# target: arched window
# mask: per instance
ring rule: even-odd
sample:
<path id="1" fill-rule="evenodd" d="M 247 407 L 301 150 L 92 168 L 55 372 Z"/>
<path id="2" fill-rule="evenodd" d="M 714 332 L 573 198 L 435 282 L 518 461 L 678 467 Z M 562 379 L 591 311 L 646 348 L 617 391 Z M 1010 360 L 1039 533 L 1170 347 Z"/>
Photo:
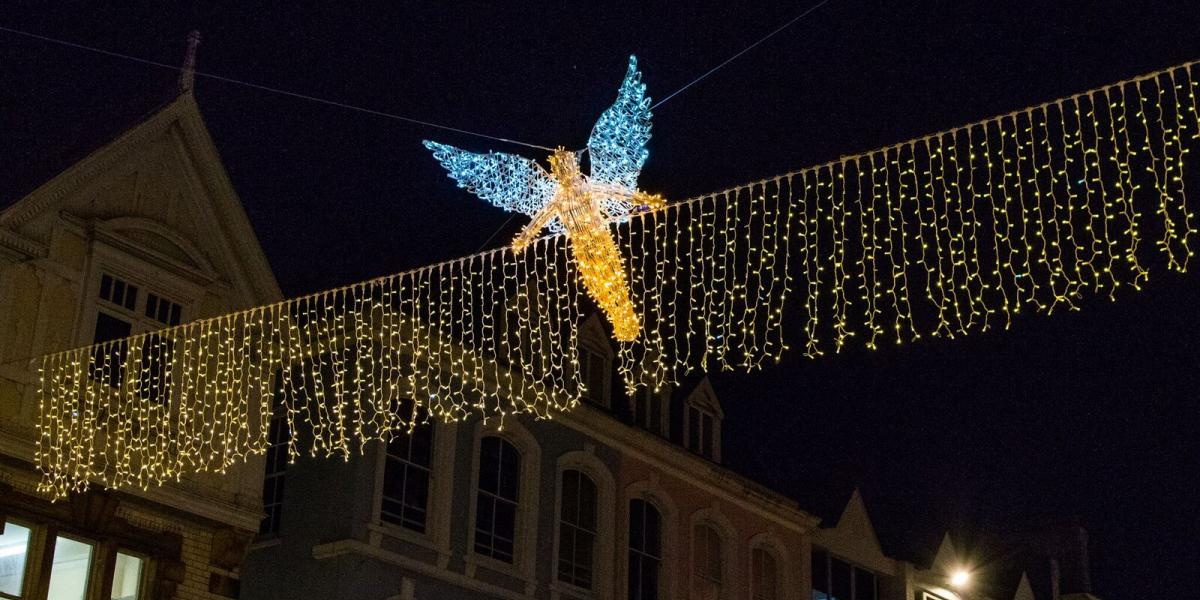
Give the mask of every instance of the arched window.
<path id="1" fill-rule="evenodd" d="M 648 501 L 641 499 L 631 499 L 629 509 L 628 600 L 657 600 L 659 596 L 659 583 L 662 558 L 661 535 L 661 517 L 659 511 Z"/>
<path id="2" fill-rule="evenodd" d="M 562 499 L 560 507 L 558 573 L 558 580 L 586 589 L 591 589 L 594 569 L 595 544 L 597 535 L 597 489 L 595 483 L 585 474 L 577 470 L 567 470 L 562 473 Z"/>
<path id="3" fill-rule="evenodd" d="M 402 415 L 411 415 L 416 424 L 410 432 L 394 432 L 386 447 L 383 490 L 380 511 L 380 519 L 420 533 L 426 533 L 432 459 L 433 435 L 433 425 L 425 420 L 425 408 L 413 409 L 412 400 L 408 399 L 402 401 L 396 413 Z"/>
<path id="4" fill-rule="evenodd" d="M 474 549 L 476 553 L 509 563 L 514 562 L 514 541 L 516 533 L 516 519 L 519 500 L 521 457 L 517 448 L 503 438 L 488 436 L 481 439 L 477 488 Z"/>
<path id="5" fill-rule="evenodd" d="M 761 547 L 757 547 L 752 550 L 751 557 L 752 594 L 753 600 L 776 600 L 779 596 L 779 577 L 775 557 L 767 550 Z"/>
<path id="6" fill-rule="evenodd" d="M 699 523 L 693 527 L 692 566 L 692 599 L 697 600 L 716 600 L 722 597 L 723 577 L 722 545 L 720 535 L 711 525 Z"/>

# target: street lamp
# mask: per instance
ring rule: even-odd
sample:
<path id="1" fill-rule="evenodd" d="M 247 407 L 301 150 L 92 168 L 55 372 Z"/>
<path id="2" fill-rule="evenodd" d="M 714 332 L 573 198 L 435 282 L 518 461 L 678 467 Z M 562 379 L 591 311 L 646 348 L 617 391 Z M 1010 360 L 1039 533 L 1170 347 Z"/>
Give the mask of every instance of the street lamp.
<path id="1" fill-rule="evenodd" d="M 970 578 L 970 573 L 966 570 L 960 568 L 951 575 L 950 584 L 955 588 L 961 590 L 965 588 L 969 584 Z"/>

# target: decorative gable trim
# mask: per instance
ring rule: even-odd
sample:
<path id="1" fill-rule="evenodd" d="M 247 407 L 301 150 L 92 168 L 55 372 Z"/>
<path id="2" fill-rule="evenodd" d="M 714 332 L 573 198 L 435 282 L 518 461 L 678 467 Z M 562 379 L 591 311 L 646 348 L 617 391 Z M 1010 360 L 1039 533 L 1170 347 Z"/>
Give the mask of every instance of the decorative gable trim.
<path id="1" fill-rule="evenodd" d="M 4 210 L 0 212 L 0 225 L 15 229 L 42 213 L 58 209 L 70 193 L 95 178 L 118 162 L 143 146 L 146 141 L 164 133 L 178 118 L 178 106 L 182 98 L 164 106 L 150 118 L 131 128 L 108 144 L 94 151 Z"/>
<path id="2" fill-rule="evenodd" d="M 0 246 L 12 247 L 20 252 L 34 256 L 45 255 L 45 250 L 15 233 L 21 226 L 48 212 L 60 212 L 72 193 L 144 148 L 155 139 L 170 135 L 170 145 L 186 166 L 183 182 L 192 187 L 196 197 L 210 200 L 197 208 L 210 217 L 214 228 L 219 230 L 229 258 L 236 267 L 228 275 L 235 278 L 233 288 L 239 291 L 235 308 L 247 308 L 277 301 L 283 297 L 239 198 L 234 189 L 193 97 L 185 93 L 115 139 L 65 170 L 0 213 Z"/>

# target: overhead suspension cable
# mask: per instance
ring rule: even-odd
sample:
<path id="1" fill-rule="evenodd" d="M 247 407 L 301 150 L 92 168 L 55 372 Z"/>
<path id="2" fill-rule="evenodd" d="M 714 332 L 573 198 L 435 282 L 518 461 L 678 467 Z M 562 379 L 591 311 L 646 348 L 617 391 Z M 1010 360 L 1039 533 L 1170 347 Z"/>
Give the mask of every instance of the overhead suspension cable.
<path id="1" fill-rule="evenodd" d="M 534 148 L 553 152 L 553 148 L 503 137 L 495 136 L 378 110 L 367 108 L 329 99 L 254 83 L 194 69 L 194 75 L 222 82 L 309 101 L 399 121 L 526 147 Z M 181 72 L 183 67 L 55 38 L 6 27 L 0 25 L 0 31 L 99 54 Z"/>

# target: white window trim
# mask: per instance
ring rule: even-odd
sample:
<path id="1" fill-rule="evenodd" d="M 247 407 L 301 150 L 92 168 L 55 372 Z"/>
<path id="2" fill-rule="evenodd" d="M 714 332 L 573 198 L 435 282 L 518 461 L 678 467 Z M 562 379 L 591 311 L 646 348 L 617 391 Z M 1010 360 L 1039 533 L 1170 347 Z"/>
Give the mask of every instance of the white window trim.
<path id="1" fill-rule="evenodd" d="M 736 541 L 740 539 L 735 528 L 729 520 L 714 506 L 695 511 L 690 518 L 687 534 L 689 538 L 689 553 L 687 559 L 688 594 L 692 588 L 692 580 L 696 577 L 694 561 L 697 541 L 694 534 L 696 526 L 703 525 L 710 527 L 717 533 L 721 543 L 722 578 L 720 596 L 721 600 L 731 600 L 737 596 L 736 590 L 748 589 L 740 585 L 736 566 L 738 562 Z"/>
<path id="2" fill-rule="evenodd" d="M 384 537 L 396 538 L 438 552 L 438 568 L 446 568 L 452 555 L 450 534 L 454 476 L 454 460 L 457 444 L 457 423 L 431 419 L 430 424 L 433 428 L 433 446 L 431 450 L 429 499 L 426 515 L 426 530 L 423 534 L 399 525 L 382 520 L 382 504 L 387 453 L 386 444 L 380 441 L 375 442 L 375 463 L 371 515 L 368 541 L 371 546 L 379 548 Z"/>
<path id="3" fill-rule="evenodd" d="M 629 505 L 632 500 L 639 499 L 649 502 L 657 509 L 660 515 L 660 541 L 662 552 L 660 564 L 659 583 L 660 598 L 665 599 L 677 598 L 676 577 L 678 555 L 677 539 L 679 535 L 677 526 L 678 510 L 673 500 L 656 482 L 643 480 L 629 485 L 624 489 L 616 526 L 617 540 L 620 550 L 616 568 L 617 573 L 614 597 L 618 600 L 628 600 L 629 520 Z"/>
<path id="4" fill-rule="evenodd" d="M 748 546 L 749 550 L 746 559 L 746 572 L 749 579 L 747 589 L 750 590 L 749 597 L 753 599 L 754 589 L 753 555 L 755 549 L 762 549 L 772 556 L 776 563 L 776 598 L 780 600 L 786 600 L 800 597 L 792 592 L 796 587 L 793 580 L 793 570 L 787 547 L 777 536 L 769 532 L 761 532 L 750 538 Z"/>
<path id="5" fill-rule="evenodd" d="M 52 558 L 57 537 L 67 538 L 91 547 L 85 591 L 86 598 L 110 598 L 111 589 L 106 589 L 105 584 L 112 585 L 112 574 L 108 572 L 108 565 L 115 561 L 117 554 L 124 554 L 142 559 L 142 567 L 139 576 L 138 599 L 150 598 L 150 589 L 156 579 L 157 561 L 147 554 L 119 545 L 113 545 L 102 540 L 102 536 L 93 538 L 73 531 L 64 531 L 60 527 L 18 517 L 10 516 L 0 520 L 0 525 L 11 523 L 28 529 L 30 534 L 26 549 L 26 560 L 23 574 L 21 599 L 31 599 L 47 589 L 53 569 Z"/>
<path id="6" fill-rule="evenodd" d="M 141 311 L 147 293 L 153 293 L 180 305 L 184 322 L 196 319 L 199 301 L 205 296 L 205 288 L 179 275 L 138 258 L 102 242 L 93 239 L 88 257 L 89 264 L 85 272 L 80 300 L 79 320 L 76 324 L 74 338 L 78 347 L 93 344 L 97 314 L 103 307 L 99 294 L 102 276 L 106 273 L 138 286 L 139 290 L 138 308 L 132 312 L 138 317 L 133 320 L 131 335 L 168 327 L 164 324 L 152 325 Z"/>
<path id="7" fill-rule="evenodd" d="M 472 445 L 472 464 L 470 486 L 467 547 L 464 554 L 465 572 L 468 577 L 476 578 L 476 572 L 480 567 L 518 579 L 524 583 L 524 595 L 533 596 L 536 590 L 536 560 L 538 548 L 538 519 L 539 483 L 541 479 L 541 450 L 535 438 L 511 415 L 501 426 L 499 419 L 491 419 L 485 427 L 481 419 L 476 422 Z M 502 438 L 515 446 L 521 456 L 521 471 L 514 544 L 514 560 L 512 564 L 475 553 L 475 535 L 481 439 L 486 436 L 494 436 Z"/>
<path id="8" fill-rule="evenodd" d="M 550 580 L 551 600 L 557 600 L 564 595 L 571 598 L 610 600 L 613 596 L 613 577 L 614 535 L 615 481 L 608 467 L 590 451 L 571 451 L 559 457 L 556 468 L 553 556 Z M 560 542 L 563 473 L 568 470 L 576 470 L 588 476 L 596 486 L 597 494 L 596 505 L 597 509 L 596 522 L 597 529 L 593 554 L 592 590 L 583 589 L 558 579 L 558 565 Z"/>

